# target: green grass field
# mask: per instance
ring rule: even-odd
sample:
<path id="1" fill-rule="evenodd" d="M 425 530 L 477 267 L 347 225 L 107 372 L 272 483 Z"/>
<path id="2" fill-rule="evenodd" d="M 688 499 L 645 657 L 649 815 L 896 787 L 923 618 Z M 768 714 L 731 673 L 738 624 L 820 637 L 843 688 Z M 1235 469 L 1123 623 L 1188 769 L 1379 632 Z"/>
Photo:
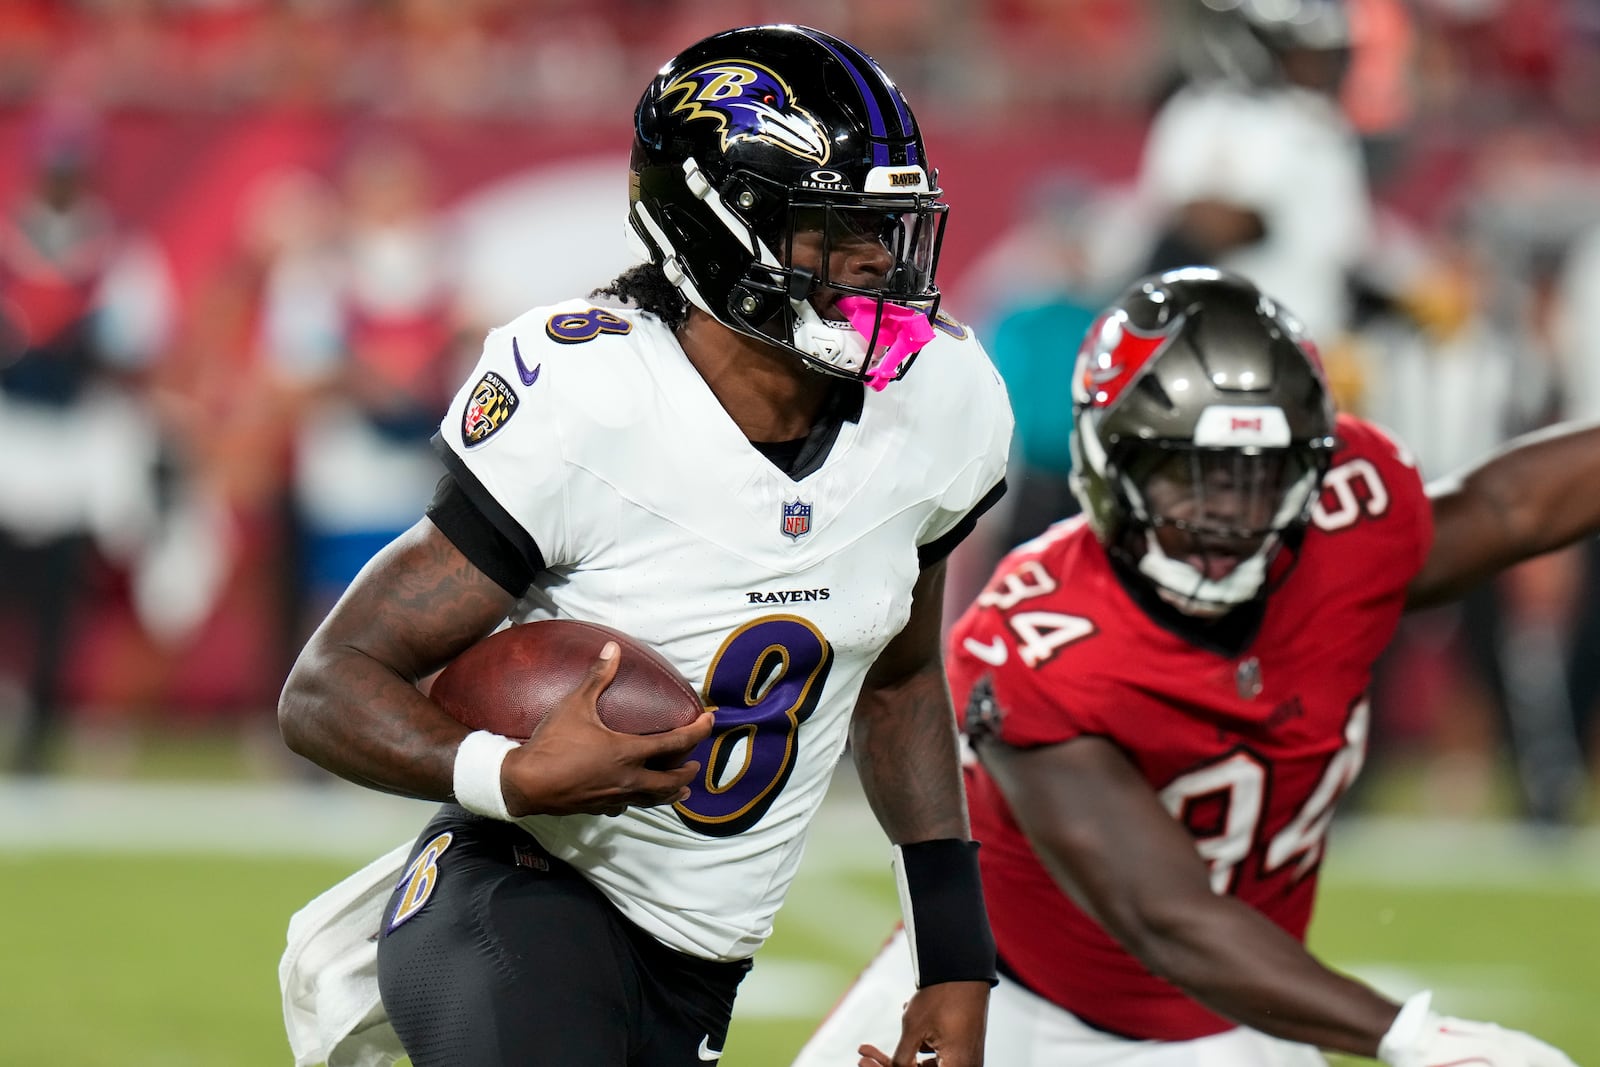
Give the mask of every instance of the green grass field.
<path id="1" fill-rule="evenodd" d="M 310 896 L 357 866 L 365 854 L 350 843 L 371 833 L 373 855 L 392 842 L 395 825 L 410 825 L 411 809 L 364 829 L 342 793 L 310 799 L 179 791 L 152 805 L 136 794 L 7 796 L 0 812 L 0 961 L 0 1064 L 88 1067 L 247 1067 L 290 1063 L 280 1024 L 275 969 L 287 916 Z M 1600 852 L 1591 833 L 1563 844 L 1531 842 L 1511 832 L 1468 826 L 1446 832 L 1410 824 L 1396 828 L 1343 827 L 1337 832 L 1314 941 L 1327 958 L 1396 994 L 1431 985 L 1442 1010 L 1531 1030 L 1565 1047 L 1579 1063 L 1600 1064 L 1600 1031 L 1592 1007 L 1600 992 Z M 801 878 L 745 989 L 723 1062 L 726 1067 L 782 1067 L 890 927 L 896 911 L 882 846 L 868 816 L 849 802 L 825 807 Z M 350 836 L 329 838 L 330 828 L 348 824 Z"/>

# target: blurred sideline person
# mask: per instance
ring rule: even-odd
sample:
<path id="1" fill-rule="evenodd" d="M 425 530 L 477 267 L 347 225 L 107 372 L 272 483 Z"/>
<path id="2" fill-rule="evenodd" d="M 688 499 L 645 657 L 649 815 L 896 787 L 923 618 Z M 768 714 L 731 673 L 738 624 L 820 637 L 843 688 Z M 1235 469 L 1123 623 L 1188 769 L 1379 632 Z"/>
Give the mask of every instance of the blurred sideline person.
<path id="1" fill-rule="evenodd" d="M 1145 144 L 1139 179 L 1140 192 L 1161 221 L 1147 269 L 1157 271 L 1193 264 L 1213 264 L 1270 285 L 1324 345 L 1337 344 L 1350 323 L 1349 274 L 1367 250 L 1372 226 L 1370 196 L 1359 137 L 1340 108 L 1338 95 L 1349 61 L 1352 42 L 1350 16 L 1342 0 L 1244 0 L 1230 6 L 1187 0 L 1192 31 L 1184 36 L 1189 82 L 1168 99 L 1154 120 Z"/>
<path id="2" fill-rule="evenodd" d="M 301 369 L 304 384 L 317 386 L 316 396 L 302 417 L 295 449 L 294 494 L 301 543 L 303 607 L 311 623 L 321 618 L 370 557 L 408 526 L 427 501 L 438 467 L 428 443 L 466 361 L 456 358 L 450 277 L 458 258 L 434 212 L 430 172 L 418 150 L 399 142 L 373 141 L 356 145 L 340 171 L 340 226 L 332 241 L 336 280 L 323 298 L 333 303 L 334 340 L 332 359 Z M 285 294 L 299 306 L 304 294 L 292 291 Z"/>
<path id="3" fill-rule="evenodd" d="M 1330 819 L 1365 758 L 1370 670 L 1404 610 L 1436 603 L 1520 560 L 1557 548 L 1600 527 L 1600 501 L 1583 489 L 1600 476 L 1600 429 L 1564 430 L 1526 438 L 1462 476 L 1425 488 L 1403 449 L 1367 422 L 1334 412 L 1315 351 L 1296 320 L 1241 277 L 1195 267 L 1141 280 L 1104 313 L 1081 347 L 1073 388 L 1075 485 L 1085 511 L 1011 553 L 951 635 L 950 679 L 975 758 L 967 764 L 969 803 L 1000 960 L 986 1055 L 992 1065 L 1321 1065 L 1320 1048 L 1380 1059 L 1393 1067 L 1572 1067 L 1567 1056 L 1525 1034 L 1435 1015 L 1426 991 L 1400 1004 L 1324 966 L 1304 948 Z M 910 973 L 898 933 L 795 1061 L 803 1067 L 849 1062 L 859 1046 L 893 1034 Z M 867 1044 L 860 1064 L 888 1062 Z"/>
<path id="4" fill-rule="evenodd" d="M 1048 183 L 1037 195 L 1038 202 L 1017 229 L 1024 235 L 1002 251 L 1006 264 L 1033 279 L 1047 278 L 1048 288 L 1022 286 L 1019 278 L 1007 277 L 987 335 L 987 346 L 1008 391 L 1016 423 L 1013 460 L 1008 467 L 1008 495 L 1002 507 L 1007 523 L 998 538 L 1003 551 L 1038 534 L 1049 524 L 1078 510 L 1070 489 L 1070 420 L 1063 421 L 1053 398 L 1070 388 L 1071 360 L 1061 353 L 1057 338 L 1083 336 L 1103 302 L 1127 280 L 1120 272 L 1115 285 L 1107 289 L 1098 278 L 1091 228 L 1102 223 L 1099 191 L 1086 181 L 1065 176 Z M 1016 251 L 1024 240 L 1044 250 L 1035 256 L 1044 263 L 1017 265 Z M 986 561 L 980 585 L 1001 551 Z"/>
<path id="5" fill-rule="evenodd" d="M 1591 225 L 1575 236 L 1559 280 L 1559 307 L 1556 318 L 1566 392 L 1566 408 L 1571 417 L 1600 418 L 1600 349 L 1587 322 L 1596 295 L 1600 293 L 1600 225 Z M 1568 651 L 1567 687 L 1575 729 L 1592 774 L 1600 774 L 1600 688 L 1600 656 L 1582 653 L 1600 643 L 1600 538 L 1591 538 L 1583 547 L 1583 573 L 1577 594 L 1578 610 Z"/>
<path id="6" fill-rule="evenodd" d="M 1581 818 L 1587 807 L 1587 776 L 1566 681 L 1569 647 L 1580 661 L 1593 658 L 1594 640 L 1575 643 L 1571 622 L 1581 601 L 1582 546 L 1510 567 L 1452 603 L 1405 618 L 1376 670 L 1374 704 L 1397 713 L 1378 715 L 1375 754 L 1379 760 L 1404 755 L 1407 741 L 1428 746 L 1429 803 L 1469 810 L 1487 805 L 1496 787 L 1495 762 L 1506 753 L 1520 813 L 1532 826 L 1555 828 Z M 1363 326 L 1362 340 L 1381 363 L 1383 389 L 1369 391 L 1363 413 L 1405 441 L 1425 479 L 1458 469 L 1518 434 L 1562 419 L 1561 345 L 1556 335 L 1559 252 L 1541 231 L 1531 191 L 1513 201 L 1512 182 L 1499 192 L 1488 182 L 1473 190 L 1456 233 L 1435 243 L 1437 259 L 1412 298 Z M 1451 681 L 1433 695 L 1415 681 L 1426 675 L 1429 656 L 1450 672 Z M 1437 727 L 1421 739 L 1414 734 L 1431 724 Z M 1406 712 L 1415 724 L 1406 737 Z"/>
<path id="7" fill-rule="evenodd" d="M 65 732 L 72 653 L 101 568 L 132 563 L 154 518 L 158 441 L 153 421 L 137 396 L 138 360 L 119 350 L 106 321 L 108 290 L 126 240 L 98 189 L 98 129 L 91 119 L 70 109 L 41 115 L 32 130 L 23 189 L 0 212 L 0 452 L 0 585 L 0 679 L 16 666 L 25 703 L 8 770 L 25 775 L 55 769 Z M 20 649 L 21 663 L 9 660 Z"/>
<path id="8" fill-rule="evenodd" d="M 443 803 L 422 836 L 325 894 L 293 919 L 280 973 L 296 1062 L 389 1062 L 403 1049 L 417 1066 L 538 1062 L 565 1067 L 690 1067 L 719 1059 L 736 993 L 796 871 L 807 830 L 848 737 L 872 807 L 891 841 L 921 969 L 894 1063 L 910 1065 L 924 1047 L 948 1067 L 979 1065 L 994 957 L 965 810 L 954 717 L 939 646 L 945 557 L 1002 492 L 1012 422 L 1001 381 L 966 327 L 937 314 L 936 262 L 945 211 L 915 118 L 886 73 L 848 42 L 799 26 L 733 29 L 695 44 L 660 70 L 638 103 L 630 176 L 631 227 L 650 259 L 589 298 L 534 309 L 493 333 L 434 439 L 448 471 L 425 518 L 376 556 L 308 641 L 281 695 L 280 720 L 288 746 L 334 772 L 375 788 Z M 617 670 L 613 643 L 525 744 L 458 725 L 414 684 L 501 624 L 555 617 L 610 624 L 655 646 L 700 688 L 707 711 L 696 723 L 655 737 L 616 734 L 599 725 L 594 700 Z"/>

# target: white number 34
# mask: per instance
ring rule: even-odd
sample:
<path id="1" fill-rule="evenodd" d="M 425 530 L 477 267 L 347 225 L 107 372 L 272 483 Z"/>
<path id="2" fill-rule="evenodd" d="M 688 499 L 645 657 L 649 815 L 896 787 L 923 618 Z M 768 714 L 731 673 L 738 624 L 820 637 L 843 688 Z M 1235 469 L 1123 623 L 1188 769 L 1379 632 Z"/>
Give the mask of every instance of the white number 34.
<path id="1" fill-rule="evenodd" d="M 1084 617 L 1049 611 L 1021 611 L 1006 617 L 1016 641 L 1019 656 L 1029 668 L 1037 668 L 1064 647 L 1094 634 L 1097 630 L 1092 621 Z M 1025 600 L 1051 593 L 1058 587 L 1055 578 L 1034 559 L 1025 562 L 978 598 L 977 605 L 1007 612 Z M 996 641 L 987 646 L 969 639 L 965 647 L 976 656 L 996 666 L 1004 662 L 1005 652 L 1003 643 Z"/>

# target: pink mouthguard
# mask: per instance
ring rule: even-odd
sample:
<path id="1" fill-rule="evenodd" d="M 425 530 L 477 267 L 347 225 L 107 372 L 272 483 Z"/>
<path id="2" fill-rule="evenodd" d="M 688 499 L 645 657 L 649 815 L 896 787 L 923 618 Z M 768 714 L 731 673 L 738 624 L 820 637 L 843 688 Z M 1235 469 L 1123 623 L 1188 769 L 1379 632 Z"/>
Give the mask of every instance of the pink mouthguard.
<path id="1" fill-rule="evenodd" d="M 865 297 L 849 296 L 838 299 L 836 305 L 855 329 L 870 343 L 876 325 L 878 348 L 888 348 L 886 353 L 867 375 L 867 384 L 876 391 L 882 391 L 895 377 L 902 363 L 933 339 L 933 329 L 926 315 L 910 307 L 888 303 L 881 304 L 881 322 L 879 322 L 879 302 Z"/>

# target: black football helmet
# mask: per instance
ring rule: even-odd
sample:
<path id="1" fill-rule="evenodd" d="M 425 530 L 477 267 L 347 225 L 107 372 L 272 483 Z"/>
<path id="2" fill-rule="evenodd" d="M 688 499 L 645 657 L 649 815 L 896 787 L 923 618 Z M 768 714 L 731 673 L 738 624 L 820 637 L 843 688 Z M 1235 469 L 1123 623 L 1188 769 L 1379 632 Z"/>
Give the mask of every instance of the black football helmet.
<path id="1" fill-rule="evenodd" d="M 1221 76 L 1252 85 L 1318 82 L 1316 86 L 1332 92 L 1343 77 L 1353 43 L 1352 23 L 1346 0 L 1199 0 L 1197 14 L 1199 20 L 1186 63 L 1192 75 L 1202 78 Z"/>
<path id="2" fill-rule="evenodd" d="M 1136 283 L 1094 322 L 1079 352 L 1073 376 L 1072 486 L 1097 537 L 1110 553 L 1130 566 L 1169 603 L 1191 616 L 1214 617 L 1255 599 L 1266 590 L 1269 566 L 1285 541 L 1303 528 L 1335 444 L 1335 414 L 1318 355 L 1296 319 L 1244 278 L 1212 269 L 1189 267 L 1148 277 Z M 1162 528 L 1174 530 L 1163 546 Z"/>
<path id="3" fill-rule="evenodd" d="M 786 349 L 820 371 L 864 381 L 885 355 L 878 340 L 886 303 L 906 306 L 932 319 L 940 297 L 934 279 L 945 213 L 915 118 L 897 86 L 868 55 L 830 34 L 793 24 L 732 29 L 695 44 L 662 67 L 637 104 L 630 181 L 630 237 L 693 305 L 734 330 Z M 879 286 L 852 285 L 828 276 L 829 243 L 864 235 L 883 242 L 894 262 Z M 822 291 L 877 301 L 872 337 L 859 332 L 837 311 L 820 314 L 811 297 Z M 795 234 L 813 230 L 824 234 L 821 273 L 789 265 Z M 895 378 L 911 366 L 906 358 Z"/>

